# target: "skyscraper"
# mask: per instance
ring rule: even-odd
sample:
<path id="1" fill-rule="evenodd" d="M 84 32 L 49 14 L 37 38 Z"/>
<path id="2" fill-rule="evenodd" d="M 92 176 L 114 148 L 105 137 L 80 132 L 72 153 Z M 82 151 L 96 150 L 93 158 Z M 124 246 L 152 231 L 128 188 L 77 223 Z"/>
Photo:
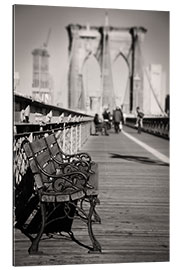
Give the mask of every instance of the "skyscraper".
<path id="1" fill-rule="evenodd" d="M 34 49 L 32 53 L 33 57 L 33 77 L 32 88 L 33 88 L 32 92 L 33 98 L 46 103 L 51 104 L 52 99 L 51 98 L 51 87 L 50 83 L 49 66 L 49 56 L 50 56 L 48 52 L 45 48 L 41 49 Z"/>

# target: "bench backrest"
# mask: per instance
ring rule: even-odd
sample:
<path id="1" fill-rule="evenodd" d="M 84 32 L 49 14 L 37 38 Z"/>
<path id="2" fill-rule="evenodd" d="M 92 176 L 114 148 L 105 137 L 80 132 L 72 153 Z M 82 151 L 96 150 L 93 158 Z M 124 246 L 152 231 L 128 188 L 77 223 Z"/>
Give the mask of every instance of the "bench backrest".
<path id="1" fill-rule="evenodd" d="M 50 155 L 54 158 L 58 160 L 59 162 L 63 162 L 63 153 L 58 143 L 54 133 L 53 133 L 48 136 L 44 138 L 47 146 L 49 150 Z M 58 168 L 59 166 L 55 161 L 55 167 Z"/>
<path id="2" fill-rule="evenodd" d="M 64 170 L 63 166 L 59 166 L 57 162 L 53 159 L 55 158 L 65 164 L 69 164 L 70 163 L 64 163 L 63 158 L 64 153 L 61 150 L 54 134 L 51 135 L 37 139 L 31 143 L 28 141 L 22 145 L 29 161 L 30 167 L 32 171 L 37 189 L 40 189 L 44 187 L 50 191 L 50 193 L 54 190 L 55 194 L 57 189 L 61 193 L 72 194 L 76 189 L 76 193 L 80 191 L 80 194 L 76 195 L 76 198 L 84 196 L 83 195 L 82 191 L 84 184 L 87 188 L 86 195 L 98 195 L 98 166 L 96 163 L 92 163 L 91 168 L 93 173 L 86 173 L 75 165 L 76 169 L 70 168 L 69 169 L 67 165 L 67 170 Z M 66 177 L 68 173 L 75 172 L 79 171 L 82 173 L 88 174 L 88 187 L 82 180 L 78 180 L 78 175 L 73 179 L 69 181 L 72 182 L 76 179 L 76 187 L 74 191 L 72 184 L 67 182 L 63 180 L 58 180 L 54 182 L 52 180 L 53 176 L 51 177 L 47 176 L 45 173 L 49 174 L 54 175 L 54 180 L 60 172 Z M 56 183 L 61 186 L 62 185 L 67 190 L 61 191 L 59 189 L 59 187 L 54 189 Z M 66 196 L 66 201 L 69 196 Z M 63 181 L 63 183 L 60 182 Z"/>
<path id="3" fill-rule="evenodd" d="M 34 175 L 35 182 L 37 186 L 37 188 L 41 188 L 47 181 L 48 184 L 49 179 L 45 174 L 41 173 L 40 167 L 41 168 L 46 172 L 50 174 L 56 174 L 56 167 L 52 159 L 51 158 L 46 142 L 44 138 L 43 138 L 33 141 L 32 143 L 28 142 L 23 145 L 24 150 L 28 158 L 31 170 Z"/>
<path id="4" fill-rule="evenodd" d="M 64 155 L 66 155 L 62 150 L 59 145 L 56 138 L 54 133 L 53 133 L 46 137 L 45 136 L 45 140 L 49 150 L 52 157 L 63 163 L 64 161 Z M 98 194 L 98 180 L 99 176 L 98 169 L 98 164 L 93 162 L 92 163 L 90 166 L 91 168 L 91 172 L 95 172 L 91 174 L 89 172 L 89 168 L 87 168 L 80 167 L 80 171 L 85 172 L 86 170 L 87 169 L 88 174 L 90 174 L 89 180 L 89 185 L 94 188 L 93 189 L 89 189 L 87 192 L 88 195 L 93 194 Z M 55 161 L 55 167 L 59 168 L 58 162 L 57 164 Z M 82 153 L 85 154 L 87 153 Z M 69 157 L 71 156 L 70 154 Z M 69 160 L 71 160 L 70 158 Z M 83 158 L 82 159 L 83 161 Z"/>

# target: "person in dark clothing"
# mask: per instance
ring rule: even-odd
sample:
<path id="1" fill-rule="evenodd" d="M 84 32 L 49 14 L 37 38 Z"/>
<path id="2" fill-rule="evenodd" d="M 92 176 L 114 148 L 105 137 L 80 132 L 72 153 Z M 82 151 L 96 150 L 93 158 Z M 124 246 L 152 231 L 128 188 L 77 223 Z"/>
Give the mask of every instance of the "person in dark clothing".
<path id="1" fill-rule="evenodd" d="M 110 112 L 109 114 L 108 109 L 104 109 L 104 111 L 102 115 L 103 117 L 103 121 L 104 119 L 103 124 L 103 128 L 106 136 L 110 136 L 109 135 L 107 131 L 109 126 L 110 120 Z"/>
<path id="2" fill-rule="evenodd" d="M 103 119 L 109 121 L 110 119 L 110 114 L 106 108 L 103 113 Z"/>
<path id="3" fill-rule="evenodd" d="M 97 134 L 98 136 L 97 132 L 100 131 L 102 132 L 102 123 L 99 119 L 99 115 L 96 113 L 94 117 L 94 122 L 96 135 Z"/>
<path id="4" fill-rule="evenodd" d="M 121 109 L 117 106 L 115 110 L 113 112 L 113 119 L 115 132 L 118 133 L 121 131 L 120 124 L 122 125 L 123 121 L 123 114 Z"/>
<path id="5" fill-rule="evenodd" d="M 99 115 L 96 113 L 94 117 L 94 124 L 97 125 L 100 123 L 99 119 Z"/>
<path id="6" fill-rule="evenodd" d="M 137 117 L 137 122 L 136 123 L 138 128 L 138 132 L 140 135 L 141 131 L 143 125 L 143 121 L 144 113 L 141 111 L 139 105 L 136 109 Z"/>

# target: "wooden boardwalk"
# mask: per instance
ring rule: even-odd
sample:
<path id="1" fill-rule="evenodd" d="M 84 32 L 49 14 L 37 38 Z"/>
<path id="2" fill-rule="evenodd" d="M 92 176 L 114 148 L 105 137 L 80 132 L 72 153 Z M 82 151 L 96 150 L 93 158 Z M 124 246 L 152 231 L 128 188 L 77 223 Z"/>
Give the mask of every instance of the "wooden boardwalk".
<path id="1" fill-rule="evenodd" d="M 169 260 L 169 165 L 160 160 L 137 144 L 122 133 L 115 135 L 112 130 L 109 136 L 92 136 L 84 146 L 82 150 L 90 153 L 93 158 L 99 165 L 99 196 L 101 204 L 97 206 L 97 210 L 102 219 L 102 223 L 93 225 L 94 232 L 102 247 L 102 254 L 88 254 L 87 250 L 70 241 L 65 239 L 55 240 L 51 239 L 40 242 L 40 248 L 45 254 L 41 256 L 29 256 L 27 250 L 29 246 L 29 240 L 16 230 L 15 235 L 15 263 L 17 266 L 34 265 L 47 265 L 107 263 L 146 262 L 157 262 Z M 136 130 L 125 127 L 126 132 L 142 141 L 168 157 L 169 155 L 169 141 L 150 135 L 142 133 L 141 135 L 137 134 Z M 85 242 L 89 242 L 85 226 L 76 220 L 73 225 L 75 234 Z"/>

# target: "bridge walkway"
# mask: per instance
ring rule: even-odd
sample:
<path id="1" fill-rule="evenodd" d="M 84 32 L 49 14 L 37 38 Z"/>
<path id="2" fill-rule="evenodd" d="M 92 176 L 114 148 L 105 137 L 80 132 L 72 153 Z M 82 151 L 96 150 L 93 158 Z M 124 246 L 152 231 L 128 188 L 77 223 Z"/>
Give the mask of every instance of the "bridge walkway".
<path id="1" fill-rule="evenodd" d="M 16 241 L 16 265 L 43 265 L 72 264 L 111 263 L 142 262 L 169 261 L 169 166 L 168 162 L 169 150 L 169 141 L 149 134 L 137 134 L 137 130 L 125 127 L 123 133 L 117 134 L 110 130 L 110 136 L 91 136 L 84 146 L 82 150 L 88 152 L 99 165 L 99 198 L 101 202 L 96 208 L 102 220 L 101 224 L 93 224 L 95 234 L 102 246 L 102 254 L 88 254 L 87 250 L 70 241 L 63 239 L 61 241 L 52 239 L 40 242 L 40 249 L 44 252 L 44 256 L 29 256 L 27 251 L 29 244 L 29 240 L 18 232 L 15 233 Z M 73 226 L 75 234 L 78 238 L 88 242 L 88 237 L 84 226 L 80 225 L 79 221 L 75 221 Z M 145 143 L 140 146 L 139 141 Z M 145 144 L 151 148 L 144 148 Z M 133 140 L 133 138 L 138 139 L 138 142 Z M 157 151 L 153 153 L 152 148 Z"/>

